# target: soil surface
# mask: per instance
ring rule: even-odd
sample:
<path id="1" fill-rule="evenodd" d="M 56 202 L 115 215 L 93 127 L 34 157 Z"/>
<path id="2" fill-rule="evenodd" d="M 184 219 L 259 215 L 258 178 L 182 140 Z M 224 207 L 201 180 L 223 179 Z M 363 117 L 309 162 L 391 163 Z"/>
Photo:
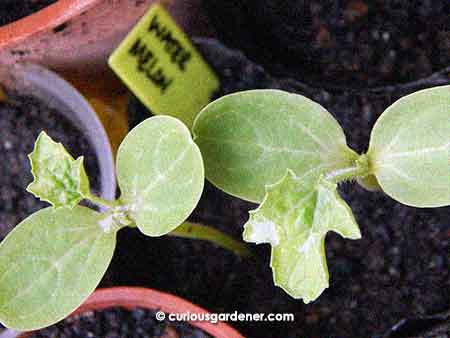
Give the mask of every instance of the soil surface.
<path id="1" fill-rule="evenodd" d="M 252 246 L 256 257 L 252 260 L 244 260 L 208 243 L 167 237 L 153 239 L 144 236 L 135 229 L 125 229 L 119 233 L 118 248 L 104 285 L 141 285 L 166 291 L 188 299 L 214 312 L 294 313 L 296 322 L 272 323 L 231 323 L 247 337 L 254 338 L 280 337 L 353 338 L 380 337 L 401 320 L 440 313 L 450 308 L 450 266 L 448 258 L 450 231 L 450 208 L 420 209 L 404 206 L 382 193 L 368 192 L 356 184 L 344 184 L 339 187 L 341 195 L 350 205 L 361 228 L 363 239 L 354 241 L 344 239 L 333 233 L 327 235 L 326 248 L 331 280 L 329 288 L 314 302 L 307 305 L 290 297 L 274 285 L 269 265 L 270 249 L 267 245 Z M 350 91 L 344 90 L 328 91 L 311 87 L 291 79 L 271 77 L 263 68 L 253 63 L 238 52 L 224 47 L 214 40 L 198 39 L 197 45 L 221 78 L 222 87 L 217 96 L 245 89 L 275 88 L 303 94 L 321 103 L 333 114 L 345 130 L 349 145 L 360 153 L 367 149 L 371 128 L 380 114 L 399 97 L 423 88 L 448 83 L 446 72 L 414 84 L 371 90 Z M 191 220 L 213 225 L 239 239 L 242 235 L 243 225 L 248 219 L 247 211 L 257 206 L 230 196 L 207 184 L 200 203 L 192 215 Z M 433 322 L 432 327 L 424 325 L 408 333 L 407 337 L 450 338 L 450 329 L 447 325 L 441 335 L 430 334 L 437 324 Z M 150 115 L 141 105 L 134 101 L 132 108 L 136 122 Z M 403 337 L 396 333 L 385 337 Z M 430 335 L 423 334 L 425 328 Z"/>
<path id="2" fill-rule="evenodd" d="M 51 4 L 55 3 L 58 0 L 2 0 L 0 3 L 0 26 L 13 22 L 27 16 L 44 8 Z"/>
<path id="3" fill-rule="evenodd" d="M 236 0 L 218 1 L 204 0 L 203 4 L 209 12 L 212 23 L 222 41 L 245 52 L 250 59 L 263 65 L 273 74 L 291 77 L 321 86 L 356 86 L 361 87 L 412 81 L 421 78 L 450 65 L 450 53 L 449 6 L 447 0 L 269 0 Z"/>
<path id="4" fill-rule="evenodd" d="M 98 168 L 97 160 L 89 142 L 77 128 L 59 112 L 44 105 L 36 98 L 19 96 L 10 98 L 7 103 L 0 103 L 0 242 L 12 228 L 22 220 L 32 213 L 49 205 L 40 201 L 25 190 L 28 184 L 33 180 L 29 160 L 27 155 L 33 151 L 35 139 L 43 129 L 55 140 L 62 143 L 73 157 L 84 156 L 85 167 L 91 182 L 92 191 L 99 191 Z"/>
<path id="5" fill-rule="evenodd" d="M 109 310 L 88 312 L 78 315 L 70 317 L 61 322 L 43 330 L 37 331 L 30 338 L 82 338 L 86 337 L 117 338 L 211 338 L 211 336 L 196 328 L 182 322 L 158 321 L 156 318 L 156 311 L 144 309 L 136 309 L 131 311 L 120 308 L 107 309 Z"/>

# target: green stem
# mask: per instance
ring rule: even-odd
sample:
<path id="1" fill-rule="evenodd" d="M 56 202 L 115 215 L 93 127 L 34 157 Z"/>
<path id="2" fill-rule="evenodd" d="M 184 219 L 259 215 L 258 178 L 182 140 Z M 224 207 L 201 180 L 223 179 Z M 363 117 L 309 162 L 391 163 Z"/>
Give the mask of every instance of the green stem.
<path id="1" fill-rule="evenodd" d="M 337 183 L 351 179 L 353 179 L 362 174 L 362 171 L 357 167 L 350 167 L 346 168 L 338 169 L 329 173 L 325 176 L 325 179 Z"/>
<path id="2" fill-rule="evenodd" d="M 360 155 L 354 160 L 353 165 L 345 168 L 340 168 L 333 171 L 329 173 L 325 176 L 325 179 L 338 183 L 344 181 L 352 179 L 356 179 L 358 177 L 365 177 L 370 174 L 369 165 L 369 157 L 365 154 Z"/>
<path id="3" fill-rule="evenodd" d="M 91 194 L 88 196 L 85 197 L 90 200 L 92 202 L 100 206 L 105 206 L 111 209 L 112 209 L 118 206 L 119 205 L 118 201 L 109 201 L 102 198 L 96 196 L 92 194 Z"/>
<path id="4" fill-rule="evenodd" d="M 250 251 L 245 244 L 241 242 L 236 240 L 222 232 L 212 227 L 194 223 L 186 222 L 177 228 L 167 235 L 177 237 L 195 239 L 208 241 L 213 243 L 219 246 L 232 252 L 241 257 L 248 257 L 252 256 Z"/>

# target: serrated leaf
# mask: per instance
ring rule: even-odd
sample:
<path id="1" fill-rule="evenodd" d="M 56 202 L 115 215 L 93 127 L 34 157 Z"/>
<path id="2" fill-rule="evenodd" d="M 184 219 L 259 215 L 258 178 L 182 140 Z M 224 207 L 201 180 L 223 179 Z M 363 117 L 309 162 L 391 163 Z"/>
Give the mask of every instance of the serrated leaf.
<path id="1" fill-rule="evenodd" d="M 314 300 L 329 286 L 329 277 L 325 252 L 325 237 L 328 231 L 335 231 L 345 238 L 356 239 L 361 237 L 359 228 L 348 205 L 342 200 L 337 192 L 335 184 L 319 178 L 315 188 L 311 188 L 304 180 L 296 176 L 292 171 L 288 171 L 285 177 L 277 183 L 268 187 L 266 197 L 258 209 L 250 212 L 250 220 L 245 224 L 244 239 L 249 242 L 260 243 L 270 243 L 272 247 L 271 267 L 272 267 L 275 285 L 279 286 L 294 298 L 302 298 L 306 304 Z"/>
<path id="2" fill-rule="evenodd" d="M 156 116 L 146 120 L 133 129 L 127 136 L 119 148 L 117 159 L 117 173 L 119 185 L 122 193 L 121 200 L 125 205 L 129 215 L 136 223 L 139 229 L 144 233 L 151 236 L 161 236 L 173 230 L 187 218 L 199 201 L 203 189 L 204 177 L 203 159 L 197 146 L 193 141 L 189 131 L 183 123 L 173 117 L 163 116 Z"/>
<path id="3" fill-rule="evenodd" d="M 105 232 L 103 224 L 105 216 L 85 207 L 77 206 L 70 210 L 65 208 L 55 209 L 50 207 L 39 211 L 21 222 L 0 245 L 0 321 L 8 327 L 20 330 L 33 330 L 48 326 L 64 318 L 80 305 L 97 286 L 105 272 L 112 257 L 115 245 L 115 231 Z"/>
<path id="4" fill-rule="evenodd" d="M 441 86 L 420 91 L 402 98 L 389 107 L 377 121 L 372 132 L 368 154 L 371 164 L 372 171 L 384 191 L 393 198 L 405 204 L 418 207 L 436 207 L 450 205 L 450 86 Z"/>
<path id="5" fill-rule="evenodd" d="M 72 208 L 78 204 L 84 198 L 89 195 L 89 181 L 84 168 L 83 157 L 80 157 L 76 160 L 69 154 L 61 143 L 54 142 L 45 132 L 41 132 L 36 141 L 34 149 L 29 155 L 31 166 L 31 170 L 35 180 L 27 187 L 27 191 L 44 201 L 47 201 L 55 207 L 67 207 Z"/>
<path id="6" fill-rule="evenodd" d="M 206 177 L 223 191 L 250 201 L 261 202 L 265 194 L 265 185 L 276 182 L 282 178 L 288 168 L 292 169 L 298 176 L 304 176 L 305 183 L 313 184 L 321 174 L 350 166 L 357 156 L 352 150 L 347 147 L 344 133 L 338 123 L 326 109 L 306 97 L 277 90 L 251 90 L 224 96 L 205 107 L 198 116 L 194 124 L 195 140 L 202 152 L 205 162 Z"/>

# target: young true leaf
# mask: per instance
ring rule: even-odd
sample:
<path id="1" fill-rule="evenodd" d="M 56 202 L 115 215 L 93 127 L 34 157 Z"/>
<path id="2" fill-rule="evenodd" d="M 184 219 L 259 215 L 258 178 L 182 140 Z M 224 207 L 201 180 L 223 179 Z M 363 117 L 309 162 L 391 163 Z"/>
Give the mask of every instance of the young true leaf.
<path id="1" fill-rule="evenodd" d="M 182 223 L 190 214 L 200 199 L 204 182 L 204 173 L 202 156 L 197 146 L 193 141 L 187 127 L 178 120 L 167 116 L 157 116 L 144 121 L 131 131 L 120 146 L 117 159 L 117 171 L 118 181 L 122 194 L 120 199 L 128 213 L 143 233 L 152 236 L 158 236 L 166 234 Z"/>
<path id="2" fill-rule="evenodd" d="M 8 327 L 23 330 L 37 329 L 55 323 L 68 315 L 85 300 L 98 284 L 112 258 L 115 243 L 116 229 L 112 228 L 110 232 L 105 232 L 102 225 L 105 216 L 85 207 L 77 206 L 71 210 L 64 208 L 46 208 L 32 215 L 19 224 L 0 245 L 0 321 Z"/>
<path id="3" fill-rule="evenodd" d="M 376 123 L 372 132 L 368 154 L 371 162 L 371 170 L 382 188 L 388 195 L 405 204 L 418 207 L 436 207 L 450 205 L 450 86 L 442 86 L 420 91 L 402 98 L 396 102 L 385 111 Z"/>
<path id="4" fill-rule="evenodd" d="M 195 142 L 199 145 L 205 160 L 206 175 L 216 186 L 231 194 L 255 202 L 261 202 L 265 194 L 265 185 L 273 183 L 281 179 L 289 167 L 299 176 L 303 176 L 304 184 L 311 186 L 322 173 L 350 166 L 357 156 L 346 144 L 345 136 L 340 126 L 330 113 L 321 106 L 305 97 L 276 90 L 252 90 L 229 95 L 215 101 L 204 108 L 194 123 Z"/>
<path id="5" fill-rule="evenodd" d="M 29 156 L 34 180 L 27 188 L 27 190 L 42 200 L 50 203 L 57 208 L 63 206 L 72 208 L 76 205 L 89 194 L 89 181 L 86 174 L 83 163 L 83 157 L 80 157 L 76 160 L 69 154 L 61 143 L 54 142 L 45 132 L 41 132 L 35 144 L 35 148 Z"/>
<path id="6" fill-rule="evenodd" d="M 328 231 L 334 231 L 346 238 L 357 239 L 361 237 L 359 228 L 348 205 L 341 199 L 336 190 L 336 184 L 319 178 L 315 187 L 311 188 L 308 182 L 306 185 L 304 179 L 296 176 L 292 171 L 288 171 L 285 177 L 277 183 L 267 187 L 267 194 L 259 208 L 251 212 L 250 219 L 245 226 L 244 237 L 246 241 L 257 243 L 270 243 L 272 247 L 271 265 L 275 284 L 282 288 L 293 297 L 302 298 L 305 303 L 315 300 L 329 284 L 329 279 L 324 246 L 325 237 Z"/>

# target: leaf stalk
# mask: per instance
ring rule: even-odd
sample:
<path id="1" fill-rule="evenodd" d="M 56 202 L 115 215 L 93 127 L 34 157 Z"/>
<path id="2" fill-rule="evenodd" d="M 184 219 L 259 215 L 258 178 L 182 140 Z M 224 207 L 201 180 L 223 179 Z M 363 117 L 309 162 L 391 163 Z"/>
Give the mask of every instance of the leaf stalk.
<path id="1" fill-rule="evenodd" d="M 104 206 L 110 209 L 113 209 L 119 206 L 120 205 L 118 201 L 110 201 L 94 195 L 92 194 L 90 194 L 85 198 L 96 204 L 100 206 Z"/>
<path id="2" fill-rule="evenodd" d="M 369 159 L 366 154 L 362 154 L 355 160 L 352 166 L 337 169 L 327 174 L 325 177 L 326 180 L 338 183 L 358 178 L 359 177 L 365 177 L 370 174 L 369 165 Z"/>
<path id="3" fill-rule="evenodd" d="M 167 235 L 171 235 L 169 236 L 184 238 L 202 240 L 210 242 L 220 247 L 228 250 L 240 257 L 251 257 L 252 255 L 251 251 L 248 249 L 247 245 L 241 242 L 234 239 L 230 236 L 212 227 L 196 223 L 185 222 Z"/>

